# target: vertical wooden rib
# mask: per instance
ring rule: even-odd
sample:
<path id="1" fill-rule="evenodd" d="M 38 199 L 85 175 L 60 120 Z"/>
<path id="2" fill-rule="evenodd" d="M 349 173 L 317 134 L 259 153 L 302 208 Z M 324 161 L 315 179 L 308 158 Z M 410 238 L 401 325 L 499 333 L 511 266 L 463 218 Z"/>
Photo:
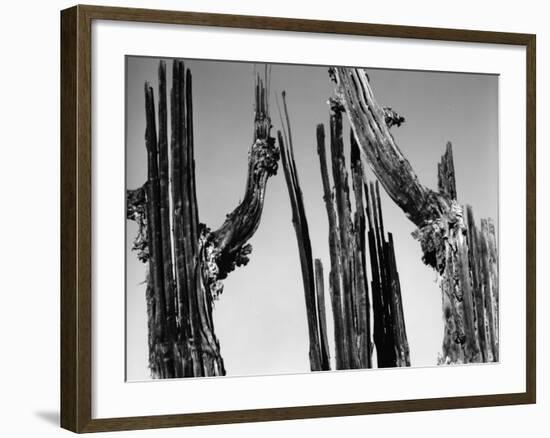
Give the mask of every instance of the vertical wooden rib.
<path id="1" fill-rule="evenodd" d="M 329 286 L 332 308 L 334 325 L 335 353 L 336 369 L 345 369 L 349 368 L 349 356 L 347 352 L 345 343 L 344 316 L 342 304 L 341 281 L 341 268 L 339 255 L 340 251 L 340 243 L 338 237 L 338 227 L 336 214 L 333 202 L 333 198 L 328 171 L 327 158 L 325 143 L 325 132 L 323 124 L 318 124 L 316 130 L 317 146 L 317 150 L 319 158 L 323 191 L 323 198 L 326 208 L 329 227 L 328 237 L 329 239 L 329 249 L 331 268 L 329 275 Z"/>
<path id="2" fill-rule="evenodd" d="M 381 277 L 381 286 L 383 303 L 385 330 L 385 340 L 384 344 L 386 361 L 389 367 L 397 366 L 397 353 L 395 331 L 395 312 L 393 300 L 393 291 L 391 281 L 389 244 L 386 239 L 381 203 L 380 188 L 377 180 L 375 183 L 375 192 L 376 208 L 378 220 L 378 232 L 380 245 L 379 262 Z"/>
<path id="3" fill-rule="evenodd" d="M 326 322 L 326 318 L 324 290 L 324 276 L 322 263 L 320 259 L 315 259 L 315 284 L 317 303 L 317 310 L 319 325 L 319 331 L 321 355 L 321 368 L 324 370 L 330 370 L 330 366 L 329 357 L 330 357 Z"/>
<path id="4" fill-rule="evenodd" d="M 459 233 L 457 236 L 456 255 L 455 265 L 453 267 L 457 281 L 455 287 L 459 289 L 456 293 L 452 291 L 453 294 L 461 297 L 458 306 L 460 310 L 463 326 L 464 334 L 463 349 L 465 362 L 479 362 L 482 358 L 479 341 L 477 333 L 476 320 L 474 282 L 470 258 L 471 253 L 468 243 L 468 238 Z M 451 142 L 447 142 L 445 151 L 438 165 L 438 186 L 440 194 L 452 201 L 456 200 L 457 196 L 452 146 Z M 467 212 L 463 222 L 468 225 L 468 217 Z"/>
<path id="5" fill-rule="evenodd" d="M 147 82 L 145 88 L 146 116 L 146 128 L 145 137 L 147 153 L 148 172 L 147 187 L 147 226 L 149 249 L 149 273 L 154 293 L 155 311 L 155 339 L 158 351 L 157 362 L 153 366 L 162 378 L 167 374 L 165 366 L 170 368 L 171 364 L 163 364 L 162 350 L 166 339 L 166 306 L 164 290 L 164 277 L 162 251 L 162 241 L 160 207 L 160 193 L 158 169 L 158 162 L 157 139 L 153 90 Z"/>
<path id="6" fill-rule="evenodd" d="M 483 275 L 484 290 L 485 308 L 487 333 L 490 353 L 490 360 L 495 361 L 498 356 L 498 344 L 495 320 L 496 316 L 494 312 L 495 310 L 495 296 L 493 284 L 493 279 L 491 273 L 490 250 L 490 239 L 487 219 L 481 219 L 481 227 L 480 231 L 482 254 L 482 263 L 481 263 Z"/>
<path id="7" fill-rule="evenodd" d="M 370 195 L 367 200 L 367 213 L 369 224 L 369 243 L 372 275 L 373 275 L 372 287 L 374 324 L 374 337 L 377 353 L 378 367 L 410 366 L 409 348 L 407 339 L 399 278 L 396 261 L 392 235 L 389 232 L 387 241 L 384 229 L 380 195 L 378 183 L 374 184 L 370 183 Z"/>
<path id="8" fill-rule="evenodd" d="M 400 283 L 396 260 L 392 233 L 388 233 L 389 263 L 389 271 L 391 280 L 393 321 L 395 345 L 397 360 L 396 366 L 402 367 L 405 366 L 410 366 L 410 353 L 406 329 Z"/>
<path id="9" fill-rule="evenodd" d="M 316 371 L 322 370 L 324 365 L 328 364 L 328 357 L 322 357 L 321 342 L 319 333 L 318 310 L 315 289 L 315 278 L 311 245 L 306 215 L 294 159 L 292 136 L 286 100 L 284 91 L 282 95 L 285 120 L 285 140 L 282 133 L 278 130 L 278 139 L 283 167 L 292 210 L 292 220 L 295 230 L 299 253 L 308 323 L 309 347 L 309 354 L 311 370 Z"/>
<path id="10" fill-rule="evenodd" d="M 192 85 L 192 76 L 191 71 L 187 68 L 185 86 L 186 106 L 186 138 L 188 162 L 189 195 L 190 199 L 191 236 L 192 240 L 193 254 L 196 258 L 199 236 L 198 225 L 198 207 L 196 193 L 195 162 L 194 157 L 194 137 L 193 114 Z"/>
<path id="11" fill-rule="evenodd" d="M 456 200 L 457 198 L 455 175 L 452 147 L 451 142 L 447 142 L 446 146 L 446 150 L 440 161 L 438 164 L 438 188 L 440 193 L 450 199 Z"/>
<path id="12" fill-rule="evenodd" d="M 378 251 L 377 227 L 375 194 L 373 185 L 370 182 L 369 186 L 365 185 L 367 216 L 369 228 L 368 231 L 369 256 L 370 260 L 372 277 L 371 284 L 372 300 L 373 322 L 373 338 L 377 353 L 377 365 L 379 368 L 385 366 L 384 353 L 385 331 L 385 314 L 383 304 L 381 285 L 381 280 Z"/>
<path id="13" fill-rule="evenodd" d="M 182 330 L 186 339 L 189 334 L 190 329 L 185 322 L 185 317 L 188 313 L 187 282 L 185 275 L 185 256 L 183 244 L 181 220 L 182 200 L 181 188 L 180 184 L 175 183 L 180 180 L 181 164 L 181 149 L 179 146 L 179 133 L 180 127 L 178 122 L 180 108 L 178 103 L 180 96 L 178 83 L 179 79 L 178 70 L 178 63 L 175 59 L 172 65 L 172 74 L 171 103 L 170 107 L 171 113 L 171 133 L 170 152 L 171 180 L 172 201 L 173 205 L 172 212 L 172 224 L 174 253 L 175 277 L 177 290 L 178 306 L 177 311 Z"/>
<path id="14" fill-rule="evenodd" d="M 183 195 L 182 215 L 184 244 L 187 281 L 189 293 L 188 295 L 192 336 L 195 344 L 196 356 L 193 360 L 195 369 L 195 375 L 212 375 L 212 367 L 206 365 L 211 358 L 203 350 L 205 339 L 211 332 L 211 296 L 201 287 L 198 257 L 198 222 L 197 217 L 198 213 L 194 183 L 194 169 L 193 146 L 189 143 L 193 138 L 192 129 L 191 74 L 181 61 L 178 69 L 180 93 L 180 115 L 179 123 L 181 128 L 179 132 L 182 161 L 181 181 L 180 182 Z"/>
<path id="15" fill-rule="evenodd" d="M 164 289 L 166 307 L 166 321 L 167 339 L 173 349 L 172 344 L 176 341 L 176 297 L 174 284 L 172 254 L 170 222 L 169 179 L 169 165 L 167 131 L 167 109 L 166 86 L 166 66 L 164 60 L 159 63 L 158 77 L 159 75 L 159 96 L 158 100 L 159 104 L 158 112 L 159 128 L 158 145 L 159 167 L 160 203 L 161 235 L 162 248 Z M 176 370 L 176 374 L 180 377 L 180 370 Z"/>
<path id="16" fill-rule="evenodd" d="M 499 284 L 498 277 L 499 279 L 498 264 L 498 252 L 496 232 L 494 223 L 492 219 L 488 217 L 487 222 L 488 229 L 489 261 L 489 266 L 491 278 L 492 292 L 491 298 L 492 300 L 492 306 L 494 338 L 495 347 L 494 354 L 494 360 L 495 362 L 499 361 Z"/>
<path id="17" fill-rule="evenodd" d="M 350 368 L 359 368 L 359 359 L 355 337 L 354 318 L 354 311 L 352 261 L 353 251 L 351 237 L 353 232 L 351 221 L 351 210 L 349 198 L 349 189 L 345 164 L 342 129 L 342 116 L 339 110 L 331 111 L 330 119 L 331 133 L 330 137 L 332 169 L 334 185 L 336 212 L 338 223 L 338 235 L 340 242 L 339 258 L 342 276 L 342 287 L 341 291 L 343 300 L 342 311 L 344 323 L 344 344 Z"/>
<path id="18" fill-rule="evenodd" d="M 180 232 L 184 253 L 184 268 L 188 301 L 187 306 L 189 314 L 185 316 L 190 319 L 191 336 L 195 341 L 195 347 L 199 350 L 197 356 L 193 358 L 194 375 L 203 375 L 201 355 L 201 343 L 197 342 L 200 338 L 200 325 L 198 312 L 197 281 L 195 273 L 196 260 L 193 253 L 194 241 L 192 243 L 190 206 L 191 200 L 189 186 L 189 163 L 186 118 L 187 102 L 185 94 L 185 66 L 183 62 L 175 60 L 177 80 L 175 84 L 179 98 L 176 102 L 178 109 L 176 122 L 178 127 L 177 132 L 177 146 L 179 150 L 180 162 L 179 179 L 173 178 L 173 185 L 179 185 L 181 196 L 181 209 L 179 213 L 178 227 L 181 227 Z"/>
<path id="19" fill-rule="evenodd" d="M 466 205 L 466 221 L 468 232 L 468 251 L 470 270 L 472 278 L 472 286 L 474 313 L 476 336 L 480 350 L 481 359 L 484 363 L 488 361 L 488 346 L 485 325 L 485 306 L 484 302 L 482 274 L 480 262 L 481 252 L 479 232 L 475 222 L 473 211 L 471 205 Z"/>
<path id="20" fill-rule="evenodd" d="M 469 363 L 471 362 L 475 363 L 480 362 L 481 356 L 478 338 L 476 334 L 476 325 L 474 311 L 475 299 L 472 284 L 469 262 L 468 251 L 469 253 L 467 239 L 460 237 L 463 244 L 459 246 L 457 256 L 458 262 L 457 266 L 458 270 L 457 275 L 460 281 L 459 286 L 462 294 L 463 314 L 465 340 L 464 345 L 465 357 L 465 361 Z"/>
<path id="21" fill-rule="evenodd" d="M 361 368 L 372 368 L 371 353 L 372 349 L 371 344 L 370 321 L 370 305 L 368 295 L 368 282 L 366 266 L 366 251 L 365 232 L 366 228 L 365 209 L 363 198 L 363 173 L 359 148 L 352 130 L 350 130 L 350 154 L 352 177 L 352 184 L 355 200 L 354 227 L 355 251 L 355 268 L 356 276 L 355 287 L 357 299 L 356 304 L 358 344 L 359 348 L 360 364 Z"/>
<path id="22" fill-rule="evenodd" d="M 373 229 L 372 231 L 375 244 L 375 251 L 371 255 L 371 259 L 376 258 L 376 275 L 373 274 L 373 280 L 377 279 L 377 284 L 373 286 L 373 310 L 375 322 L 375 341 L 377 352 L 377 360 L 379 368 L 395 366 L 395 358 L 393 352 L 393 343 L 391 340 L 393 333 L 387 328 L 391 328 L 391 321 L 389 313 L 386 273 L 386 267 L 384 253 L 384 242 L 380 224 L 380 216 L 379 209 L 380 205 L 378 197 L 379 193 L 376 189 L 376 185 L 370 182 L 370 195 Z"/>
<path id="23" fill-rule="evenodd" d="M 172 73 L 171 108 L 171 140 L 170 149 L 172 201 L 174 258 L 175 262 L 175 275 L 177 288 L 178 306 L 178 318 L 180 326 L 181 350 L 188 351 L 188 360 L 184 366 L 184 376 L 202 376 L 202 368 L 195 349 L 191 345 L 190 339 L 196 339 L 194 335 L 195 331 L 192 321 L 192 314 L 191 301 L 196 289 L 191 286 L 193 273 L 188 264 L 188 249 L 185 244 L 186 238 L 184 226 L 184 199 L 186 195 L 182 186 L 182 180 L 185 167 L 183 158 L 186 136 L 185 121 L 185 104 L 183 96 L 183 62 L 174 59 Z"/>

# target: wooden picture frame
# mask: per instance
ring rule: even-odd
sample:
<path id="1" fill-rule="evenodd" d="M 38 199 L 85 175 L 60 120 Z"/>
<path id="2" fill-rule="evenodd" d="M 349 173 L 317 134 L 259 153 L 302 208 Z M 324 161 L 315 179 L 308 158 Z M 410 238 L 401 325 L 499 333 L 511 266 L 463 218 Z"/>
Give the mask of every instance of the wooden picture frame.
<path id="1" fill-rule="evenodd" d="M 76 432 L 91 432 L 296 419 L 478 407 L 536 403 L 536 398 L 536 167 L 536 75 L 536 35 L 526 34 L 432 28 L 265 17 L 89 6 L 80 5 L 61 11 L 61 427 Z M 526 166 L 526 311 L 525 392 L 502 394 L 322 405 L 167 415 L 158 415 L 117 418 L 92 418 L 92 230 L 92 159 L 91 152 L 92 130 L 92 97 L 91 82 L 92 60 L 92 24 L 93 20 L 105 20 L 271 30 L 443 41 L 514 45 L 526 47 Z"/>

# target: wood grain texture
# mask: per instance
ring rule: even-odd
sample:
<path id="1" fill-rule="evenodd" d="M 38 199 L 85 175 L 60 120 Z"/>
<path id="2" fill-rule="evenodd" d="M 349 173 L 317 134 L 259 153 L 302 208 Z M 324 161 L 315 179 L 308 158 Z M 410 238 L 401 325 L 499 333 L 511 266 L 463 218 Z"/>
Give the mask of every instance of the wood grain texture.
<path id="1" fill-rule="evenodd" d="M 61 131 L 61 221 L 60 225 L 61 283 L 61 313 L 60 372 L 61 390 L 60 394 L 61 426 L 71 430 L 78 429 L 77 413 L 78 399 L 78 362 L 77 358 L 78 344 L 77 280 L 77 270 L 74 262 L 77 258 L 77 153 L 76 149 L 77 111 L 77 65 L 77 8 L 72 8 L 63 13 L 61 19 L 61 93 L 61 105 L 63 117 Z"/>
<path id="2" fill-rule="evenodd" d="M 342 131 L 342 107 L 335 101 L 330 101 L 330 149 L 333 186 L 331 190 L 324 140 L 324 125 L 317 126 L 317 148 L 320 162 L 321 176 L 329 224 L 330 274 L 330 288 L 333 305 L 332 312 L 335 330 L 336 360 L 336 369 L 363 369 L 372 367 L 373 348 L 376 347 L 378 367 L 410 366 L 410 362 L 399 280 L 391 235 L 386 240 L 378 186 L 366 185 L 359 145 L 350 130 L 350 159 L 351 179 L 354 203 L 352 208 L 349 182 Z M 372 309 L 369 297 L 367 257 L 370 262 L 372 301 Z M 371 335 L 371 318 L 374 326 L 374 346 Z M 366 240 L 366 228 L 368 218 L 368 247 Z"/>
<path id="3" fill-rule="evenodd" d="M 317 313 L 319 324 L 319 329 L 320 347 L 322 362 L 322 368 L 325 370 L 330 370 L 330 365 L 329 360 L 330 354 L 326 320 L 325 293 L 323 267 L 321 259 L 315 259 L 315 281 Z"/>
<path id="4" fill-rule="evenodd" d="M 332 268 L 335 272 L 340 272 L 340 288 L 342 299 L 342 316 L 343 336 L 342 340 L 344 353 L 343 361 L 349 369 L 359 368 L 357 346 L 355 339 L 353 308 L 353 288 L 352 283 L 353 277 L 351 259 L 353 255 L 352 240 L 353 225 L 351 221 L 351 208 L 349 194 L 348 178 L 345 161 L 343 136 L 342 117 L 340 110 L 330 112 L 330 151 L 332 167 L 333 185 L 334 183 L 333 195 L 334 209 L 336 213 L 338 246 L 339 250 L 336 261 L 337 265 Z"/>
<path id="5" fill-rule="evenodd" d="M 364 177 L 359 148 L 352 131 L 350 129 L 350 155 L 352 179 L 352 187 L 354 195 L 355 205 L 354 220 L 354 260 L 355 282 L 354 287 L 357 292 L 356 310 L 357 320 L 359 361 L 362 367 L 372 368 L 372 358 L 371 311 L 368 282 L 368 272 L 366 263 L 367 255 L 366 232 L 366 210 L 365 206 L 366 196 L 364 193 Z"/>
<path id="6" fill-rule="evenodd" d="M 342 302 L 342 295 L 340 278 L 342 277 L 339 258 L 340 248 L 340 241 L 338 238 L 338 226 L 336 212 L 333 201 L 333 197 L 328 170 L 326 147 L 325 146 L 325 132 L 323 124 L 319 124 L 316 129 L 317 147 L 317 151 L 320 163 L 320 168 L 323 191 L 323 200 L 325 204 L 329 229 L 328 237 L 329 241 L 329 254 L 331 267 L 329 277 L 329 288 L 332 307 L 334 326 L 335 352 L 336 369 L 349 369 L 349 364 L 348 354 L 345 346 L 343 309 Z"/>
<path id="7" fill-rule="evenodd" d="M 153 379 L 218 376 L 226 374 L 219 341 L 214 330 L 213 306 L 223 291 L 223 281 L 237 266 L 247 265 L 252 247 L 248 242 L 258 228 L 260 222 L 268 179 L 277 173 L 279 152 L 270 133 L 271 121 L 268 109 L 267 78 L 256 77 L 254 111 L 254 136 L 252 144 L 248 149 L 248 168 L 245 193 L 242 201 L 226 217 L 220 228 L 214 231 L 199 222 L 195 180 L 193 121 L 192 75 L 182 60 L 174 59 L 172 63 L 171 111 L 172 135 L 169 152 L 167 137 L 166 61 L 159 61 L 159 125 L 157 133 L 154 89 L 145 82 L 145 143 L 147 154 L 147 180 L 142 187 L 127 191 L 127 219 L 138 223 L 138 231 L 133 246 L 139 260 L 148 263 L 146 296 L 148 325 L 149 367 Z M 313 287 L 313 262 L 310 257 L 311 274 L 309 278 Z M 311 299 L 316 300 L 314 287 Z M 174 227 L 170 229 L 170 214 Z M 297 178 L 295 168 L 291 173 Z"/>
<path id="8" fill-rule="evenodd" d="M 445 364 L 493 362 L 498 360 L 497 301 L 498 265 L 496 241 L 491 236 L 487 219 L 482 219 L 479 250 L 472 252 L 467 236 L 469 226 L 476 227 L 474 222 L 469 223 L 464 208 L 457 202 L 455 175 L 451 142 L 447 143 L 446 149 L 437 167 L 438 191 L 431 190 L 420 181 L 411 165 L 400 149 L 390 131 L 392 126 L 401 124 L 405 119 L 389 108 L 384 108 L 376 101 L 366 70 L 361 68 L 335 67 L 329 70 L 335 84 L 336 104 L 344 108 L 356 138 L 365 165 L 369 166 L 389 196 L 412 222 L 418 227 L 412 235 L 419 241 L 423 253 L 422 262 L 435 269 L 442 294 L 442 310 L 444 322 L 443 344 L 438 363 Z M 392 292 L 399 289 L 386 286 L 393 282 L 389 277 L 391 255 L 387 253 L 389 244 L 384 241 L 384 230 L 377 184 L 373 197 L 376 201 L 374 207 L 374 223 L 379 232 L 375 233 L 379 258 L 379 274 L 381 278 L 381 308 L 386 314 L 382 325 L 386 326 L 399 311 L 387 307 L 388 302 L 394 307 L 397 301 L 392 298 Z M 483 294 L 483 309 L 477 315 L 483 319 L 489 347 L 488 354 L 480 354 L 474 296 L 477 292 Z M 386 346 L 394 344 L 397 338 L 385 330 Z M 475 284 L 483 290 L 473 291 L 472 284 L 475 276 L 484 279 Z M 382 347 L 388 353 L 387 364 L 393 363 L 392 350 Z"/>
<path id="9" fill-rule="evenodd" d="M 374 338 L 377 354 L 377 364 L 379 368 L 410 366 L 410 360 L 401 293 L 401 289 L 395 256 L 392 233 L 385 233 L 384 227 L 379 187 L 378 183 L 369 182 L 366 192 L 366 208 L 368 220 L 369 255 L 372 275 L 371 285 L 373 301 L 373 312 Z"/>
<path id="10" fill-rule="evenodd" d="M 61 427 L 77 432 L 91 432 L 230 423 L 357 415 L 534 403 L 536 399 L 536 149 L 536 35 L 456 29 L 450 29 L 263 17 L 91 6 L 76 6 L 61 12 L 61 286 Z M 91 419 L 91 160 L 91 22 L 95 19 L 157 23 L 183 24 L 372 36 L 519 45 L 527 48 L 526 65 L 527 88 L 526 93 L 526 166 L 527 200 L 526 217 L 527 225 L 526 256 L 526 391 L 519 393 L 314 406 L 153 416 Z"/>
<path id="11" fill-rule="evenodd" d="M 329 370 L 328 343 L 324 344 L 322 336 L 322 330 L 319 324 L 319 316 L 325 310 L 320 308 L 317 296 L 316 287 L 322 285 L 315 271 L 308 224 L 304 205 L 303 196 L 295 163 L 291 127 L 285 93 L 284 90 L 282 94 L 284 120 L 282 120 L 283 132 L 278 131 L 278 142 L 281 153 L 281 160 L 289 195 L 292 213 L 292 221 L 296 237 L 299 255 L 307 317 L 309 344 L 309 358 L 311 371 Z"/>
<path id="12" fill-rule="evenodd" d="M 79 6 L 63 11 L 61 22 L 62 31 L 61 82 L 61 193 L 61 360 L 61 425 L 71 430 L 83 430 L 91 420 L 91 353 L 92 347 L 91 324 L 91 118 L 91 23 Z"/>

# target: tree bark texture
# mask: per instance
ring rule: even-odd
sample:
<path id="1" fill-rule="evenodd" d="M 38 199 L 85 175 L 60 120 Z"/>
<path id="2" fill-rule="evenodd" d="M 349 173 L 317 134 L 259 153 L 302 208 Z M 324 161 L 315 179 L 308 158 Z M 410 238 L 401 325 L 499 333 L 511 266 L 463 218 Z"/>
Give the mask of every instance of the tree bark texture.
<path id="1" fill-rule="evenodd" d="M 492 222 L 482 221 L 481 230 L 477 231 L 473 219 L 457 201 L 452 148 L 449 142 L 438 168 L 438 191 L 434 191 L 421 184 L 412 167 L 395 142 L 390 130 L 393 125 L 398 125 L 405 120 L 390 109 L 381 107 L 375 100 L 367 74 L 363 69 L 337 67 L 330 70 L 336 86 L 337 101 L 346 112 L 361 152 L 362 161 L 370 167 L 390 197 L 418 228 L 413 235 L 420 241 L 423 254 L 423 262 L 436 270 L 442 292 L 444 327 L 443 345 L 440 363 L 466 363 L 498 360 L 498 282 L 497 249 Z"/>
<path id="2" fill-rule="evenodd" d="M 146 298 L 148 319 L 149 368 L 153 378 L 169 378 L 225 375 L 225 369 L 212 319 L 213 303 L 223 291 L 222 281 L 235 267 L 247 264 L 251 248 L 247 242 L 258 228 L 268 178 L 276 173 L 279 153 L 270 134 L 271 124 L 268 111 L 265 81 L 257 76 L 253 142 L 248 152 L 248 173 L 244 199 L 215 232 L 199 222 L 196 192 L 193 130 L 192 75 L 181 60 L 174 60 L 172 65 L 171 114 L 171 140 L 168 148 L 166 73 L 165 61 L 159 62 L 158 135 L 156 126 L 153 88 L 145 83 L 147 169 L 147 180 L 141 188 L 127 191 L 127 218 L 138 223 L 138 233 L 133 246 L 140 261 L 148 263 Z"/>

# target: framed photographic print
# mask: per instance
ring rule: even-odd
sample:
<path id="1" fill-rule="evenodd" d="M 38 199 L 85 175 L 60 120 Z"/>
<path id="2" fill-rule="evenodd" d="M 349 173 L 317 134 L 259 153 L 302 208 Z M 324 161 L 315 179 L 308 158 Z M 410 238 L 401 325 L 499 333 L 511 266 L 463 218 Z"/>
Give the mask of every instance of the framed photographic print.
<path id="1" fill-rule="evenodd" d="M 535 35 L 523 34 L 89 6 L 76 6 L 61 12 L 61 425 L 75 433 L 535 403 Z"/>

